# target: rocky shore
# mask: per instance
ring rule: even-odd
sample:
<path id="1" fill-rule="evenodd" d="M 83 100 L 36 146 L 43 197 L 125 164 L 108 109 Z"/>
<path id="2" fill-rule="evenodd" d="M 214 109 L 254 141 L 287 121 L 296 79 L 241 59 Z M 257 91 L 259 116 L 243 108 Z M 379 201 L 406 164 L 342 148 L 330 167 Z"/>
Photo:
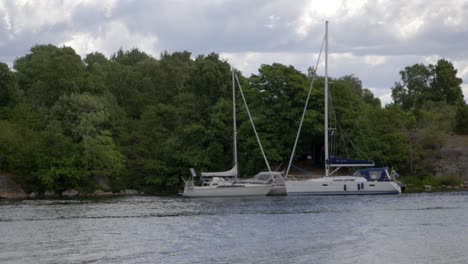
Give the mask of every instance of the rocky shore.
<path id="1" fill-rule="evenodd" d="M 143 195 L 144 193 L 137 191 L 139 190 L 127 189 L 121 190 L 118 192 L 105 191 L 98 189 L 91 193 L 83 192 L 74 189 L 66 190 L 60 193 L 53 191 L 46 191 L 42 193 L 38 192 L 32 192 L 28 194 L 13 180 L 13 176 L 8 174 L 0 174 L 0 199 L 28 199 L 44 198 L 67 197 L 107 197 L 118 196 L 139 195 Z"/>
<path id="2" fill-rule="evenodd" d="M 23 199 L 28 197 L 27 195 L 21 187 L 17 183 L 13 181 L 12 176 L 7 174 L 0 174 L 0 198 L 13 199 Z"/>

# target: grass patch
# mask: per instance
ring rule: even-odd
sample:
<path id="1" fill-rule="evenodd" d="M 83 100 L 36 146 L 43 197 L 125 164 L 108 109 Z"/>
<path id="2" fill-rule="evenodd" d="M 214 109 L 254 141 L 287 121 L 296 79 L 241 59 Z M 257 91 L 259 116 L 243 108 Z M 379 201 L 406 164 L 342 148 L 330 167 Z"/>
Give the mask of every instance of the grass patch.
<path id="1" fill-rule="evenodd" d="M 447 190 L 451 189 L 451 187 L 455 186 L 459 186 L 464 182 L 462 178 L 454 176 L 403 176 L 397 179 L 407 185 L 407 192 L 420 192 L 425 191 L 425 185 L 429 185 L 432 187 L 432 191 L 436 191 Z"/>

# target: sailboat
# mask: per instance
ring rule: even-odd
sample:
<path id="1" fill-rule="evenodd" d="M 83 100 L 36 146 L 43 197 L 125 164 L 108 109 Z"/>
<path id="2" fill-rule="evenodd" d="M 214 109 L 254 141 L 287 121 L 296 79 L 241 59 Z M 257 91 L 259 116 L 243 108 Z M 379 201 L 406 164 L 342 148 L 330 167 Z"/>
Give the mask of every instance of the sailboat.
<path id="1" fill-rule="evenodd" d="M 303 120 L 302 117 L 288 168 L 285 175 L 286 180 L 285 182 L 287 195 L 344 195 L 351 194 L 355 195 L 368 194 L 397 194 L 401 193 L 401 188 L 394 176 L 389 173 L 387 168 L 371 168 L 358 170 L 351 176 L 334 176 L 332 175 L 342 167 L 357 167 L 374 166 L 373 161 L 353 160 L 345 158 L 334 157 L 329 154 L 329 131 L 332 131 L 328 124 L 328 21 L 325 21 L 325 88 L 324 125 L 325 131 L 324 135 L 325 145 L 325 177 L 303 180 L 291 180 L 287 178 L 294 154 Z M 306 110 L 310 94 L 309 90 L 309 95 L 306 101 L 306 105 L 304 109 L 303 117 Z"/>
<path id="2" fill-rule="evenodd" d="M 279 176 L 282 180 L 282 176 L 276 172 L 272 172 L 257 133 L 241 88 L 239 83 L 240 91 L 246 107 L 249 118 L 253 128 L 269 172 L 262 172 L 259 174 L 268 174 L 267 180 L 261 181 L 254 177 L 253 180 L 238 180 L 237 140 L 236 111 L 235 84 L 235 74 L 233 68 L 232 73 L 233 126 L 233 160 L 234 165 L 231 170 L 220 172 L 202 172 L 201 177 L 200 184 L 196 186 L 194 178 L 198 176 L 193 168 L 190 169 L 192 176 L 190 180 L 185 182 L 184 191 L 180 194 L 185 197 L 225 197 L 248 196 L 265 196 L 276 186 L 275 181 L 269 179 L 275 179 Z"/>

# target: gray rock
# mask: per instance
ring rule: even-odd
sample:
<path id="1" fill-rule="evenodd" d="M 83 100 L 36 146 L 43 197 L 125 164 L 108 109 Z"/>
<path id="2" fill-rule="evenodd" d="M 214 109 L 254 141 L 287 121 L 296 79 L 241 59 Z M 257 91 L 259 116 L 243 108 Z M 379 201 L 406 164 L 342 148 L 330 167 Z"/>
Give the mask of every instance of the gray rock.
<path id="1" fill-rule="evenodd" d="M 33 199 L 38 197 L 39 195 L 39 193 L 35 192 L 30 192 L 32 193 L 28 194 L 28 198 L 29 198 Z"/>
<path id="2" fill-rule="evenodd" d="M 80 193 L 76 190 L 72 189 L 68 190 L 62 192 L 62 196 L 67 197 L 72 197 L 80 195 L 78 194 Z"/>
<path id="3" fill-rule="evenodd" d="M 51 197 L 56 195 L 55 191 L 47 190 L 49 191 L 45 191 L 44 193 L 44 197 Z"/>
<path id="4" fill-rule="evenodd" d="M 108 190 L 110 190 L 111 189 L 109 183 L 109 177 L 107 176 L 98 176 L 96 180 L 98 185 L 101 189 Z"/>
<path id="5" fill-rule="evenodd" d="M 130 189 L 125 189 L 124 193 L 126 194 L 124 195 L 137 195 L 140 193 L 136 190 Z"/>
<path id="6" fill-rule="evenodd" d="M 24 191 L 17 183 L 13 181 L 12 176 L 8 175 L 0 175 L 0 198 L 15 199 L 23 199 L 28 197 L 26 193 Z"/>
<path id="7" fill-rule="evenodd" d="M 101 190 L 97 190 L 92 194 L 95 196 L 110 196 L 115 195 L 111 192 L 106 192 Z"/>
<path id="8" fill-rule="evenodd" d="M 435 176 L 452 176 L 459 177 L 464 179 L 468 179 L 468 137 L 464 136 L 446 134 L 444 137 L 444 143 L 440 149 L 439 155 L 440 159 L 435 161 Z"/>

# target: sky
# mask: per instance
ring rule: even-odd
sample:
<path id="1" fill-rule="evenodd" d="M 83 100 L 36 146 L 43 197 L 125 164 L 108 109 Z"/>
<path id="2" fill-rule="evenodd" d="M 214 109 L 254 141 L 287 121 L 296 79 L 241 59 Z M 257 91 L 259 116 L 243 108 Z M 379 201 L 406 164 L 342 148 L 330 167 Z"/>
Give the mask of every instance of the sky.
<path id="1" fill-rule="evenodd" d="M 163 50 L 171 52 L 186 50 L 192 52 L 193 56 L 214 52 L 242 71 L 244 75 L 256 74 L 261 65 L 275 62 L 291 65 L 303 72 L 316 63 L 324 33 L 325 20 L 329 20 L 329 76 L 336 77 L 353 74 L 362 80 L 363 86 L 369 89 L 385 103 L 391 103 L 391 87 L 400 80 L 399 71 L 416 63 L 433 64 L 442 58 L 451 61 L 458 70 L 458 76 L 464 80 L 462 87 L 466 100 L 468 96 L 468 0 L 310 0 L 83 0 L 1 0 L 0 5 L 0 61 L 12 65 L 16 58 L 26 55 L 34 44 L 50 44 L 70 46 L 83 57 L 90 52 L 99 52 L 109 56 L 121 48 L 125 50 L 137 48 L 158 58 Z M 323 64 L 317 72 L 323 74 Z"/>

